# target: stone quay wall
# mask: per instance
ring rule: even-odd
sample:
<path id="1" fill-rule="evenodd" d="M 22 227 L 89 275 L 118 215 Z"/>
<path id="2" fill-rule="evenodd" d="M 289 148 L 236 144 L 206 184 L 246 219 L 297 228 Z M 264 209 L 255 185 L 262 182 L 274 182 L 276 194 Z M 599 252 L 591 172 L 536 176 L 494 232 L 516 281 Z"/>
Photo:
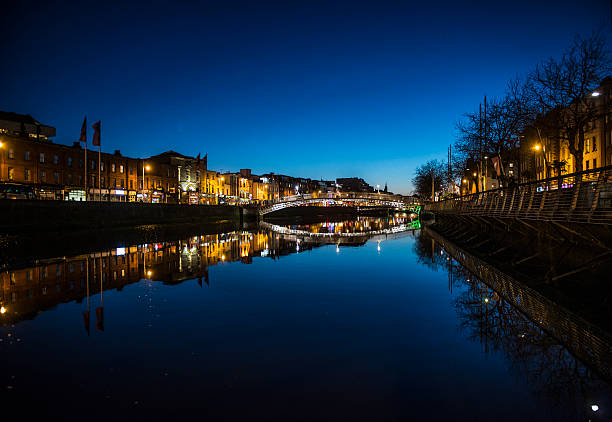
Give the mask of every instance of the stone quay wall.
<path id="1" fill-rule="evenodd" d="M 146 225 L 225 222 L 229 221 L 240 222 L 245 218 L 249 219 L 256 214 L 252 210 L 236 206 L 216 205 L 155 204 L 141 203 L 94 202 L 7 200 L 0 200 L 0 233 L 9 234 L 18 234 L 26 232 L 77 230 L 95 230 L 134 227 Z"/>

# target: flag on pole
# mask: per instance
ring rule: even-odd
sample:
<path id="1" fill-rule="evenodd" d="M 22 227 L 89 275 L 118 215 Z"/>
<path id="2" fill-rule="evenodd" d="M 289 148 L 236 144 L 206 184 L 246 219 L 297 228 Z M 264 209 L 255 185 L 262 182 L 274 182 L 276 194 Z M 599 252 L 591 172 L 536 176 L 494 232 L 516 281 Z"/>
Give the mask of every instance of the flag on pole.
<path id="1" fill-rule="evenodd" d="M 87 119 L 85 115 L 85 117 L 82 125 L 81 132 L 79 140 L 81 142 L 87 143 Z"/>
<path id="2" fill-rule="evenodd" d="M 92 144 L 96 146 L 100 146 L 101 130 L 101 121 L 98 121 L 91 126 L 94 130 L 94 132 Z"/>
<path id="3" fill-rule="evenodd" d="M 492 157 L 491 160 L 494 166 L 497 176 L 501 176 L 500 175 L 499 158 L 497 157 Z"/>
<path id="4" fill-rule="evenodd" d="M 97 321 L 95 326 L 97 330 L 104 331 L 104 318 L 103 307 L 97 307 L 96 309 L 96 313 Z"/>
<path id="5" fill-rule="evenodd" d="M 200 163 L 201 157 L 200 159 L 200 154 L 199 152 L 196 158 L 197 162 L 197 165 L 201 164 Z"/>
<path id="6" fill-rule="evenodd" d="M 87 311 L 83 311 L 83 317 L 84 325 L 88 335 L 90 335 L 90 314 L 89 310 Z"/>

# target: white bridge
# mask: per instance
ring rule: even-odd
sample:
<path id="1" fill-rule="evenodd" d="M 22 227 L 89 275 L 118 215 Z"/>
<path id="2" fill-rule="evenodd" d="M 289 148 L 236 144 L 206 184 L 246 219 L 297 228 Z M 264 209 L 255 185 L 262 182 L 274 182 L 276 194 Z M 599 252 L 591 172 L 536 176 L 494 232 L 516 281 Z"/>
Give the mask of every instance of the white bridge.
<path id="1" fill-rule="evenodd" d="M 319 204 L 323 206 L 343 206 L 360 208 L 363 207 L 382 207 L 408 209 L 413 212 L 419 213 L 421 208 L 420 202 L 416 198 L 400 195 L 395 195 L 384 193 L 342 192 L 329 192 L 329 193 L 316 194 L 318 193 L 288 196 L 272 201 L 270 201 L 258 208 L 258 212 L 260 216 L 291 207 Z"/>

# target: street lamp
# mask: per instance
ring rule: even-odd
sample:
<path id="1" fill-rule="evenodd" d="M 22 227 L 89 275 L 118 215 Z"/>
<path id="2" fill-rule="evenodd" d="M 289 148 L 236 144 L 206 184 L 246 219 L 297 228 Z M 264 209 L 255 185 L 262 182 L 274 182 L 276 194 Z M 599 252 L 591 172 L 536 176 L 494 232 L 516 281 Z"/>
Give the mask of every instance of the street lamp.
<path id="1" fill-rule="evenodd" d="M 4 159 L 1 149 L 2 149 L 4 144 L 2 143 L 4 142 L 0 141 L 0 177 L 0 181 L 1 181 L 3 177 L 3 173 Z"/>
<path id="2" fill-rule="evenodd" d="M 145 168 L 148 172 L 150 170 L 150 166 L 149 165 L 145 165 L 143 161 L 142 171 L 143 169 L 142 184 L 142 189 L 143 203 L 144 201 L 144 194 L 145 190 L 144 186 L 145 182 Z M 151 201 L 152 203 L 152 199 L 151 197 Z"/>

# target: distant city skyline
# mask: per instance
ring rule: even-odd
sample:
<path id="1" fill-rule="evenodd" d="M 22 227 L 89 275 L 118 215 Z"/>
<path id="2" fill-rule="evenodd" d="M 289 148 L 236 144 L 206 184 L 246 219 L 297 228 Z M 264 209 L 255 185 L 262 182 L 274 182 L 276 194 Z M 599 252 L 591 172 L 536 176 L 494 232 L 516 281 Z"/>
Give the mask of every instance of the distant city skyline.
<path id="1" fill-rule="evenodd" d="M 526 72 L 548 56 L 559 56 L 575 36 L 600 28 L 610 40 L 610 2 L 519 2 L 457 4 L 453 2 L 403 6 L 397 3 L 357 3 L 294 6 L 234 4 L 233 8 L 161 1 L 146 9 L 133 5 L 82 5 L 12 4 L 3 17 L 6 36 L 1 42 L 6 55 L 1 88 L 0 110 L 32 115 L 44 124 L 57 127 L 56 142 L 70 145 L 78 139 L 83 118 L 102 122 L 102 150 L 109 152 L 118 149 L 128 156 L 150 156 L 169 149 L 193 156 L 208 154 L 208 167 L 221 172 L 250 168 L 257 174 L 271 172 L 315 179 L 361 177 L 372 186 L 388 184 L 389 191 L 409 194 L 415 167 L 431 158 L 446 159 L 447 146 L 454 142 L 454 125 L 464 112 L 473 111 L 484 96 L 501 95 L 509 78 Z"/>

